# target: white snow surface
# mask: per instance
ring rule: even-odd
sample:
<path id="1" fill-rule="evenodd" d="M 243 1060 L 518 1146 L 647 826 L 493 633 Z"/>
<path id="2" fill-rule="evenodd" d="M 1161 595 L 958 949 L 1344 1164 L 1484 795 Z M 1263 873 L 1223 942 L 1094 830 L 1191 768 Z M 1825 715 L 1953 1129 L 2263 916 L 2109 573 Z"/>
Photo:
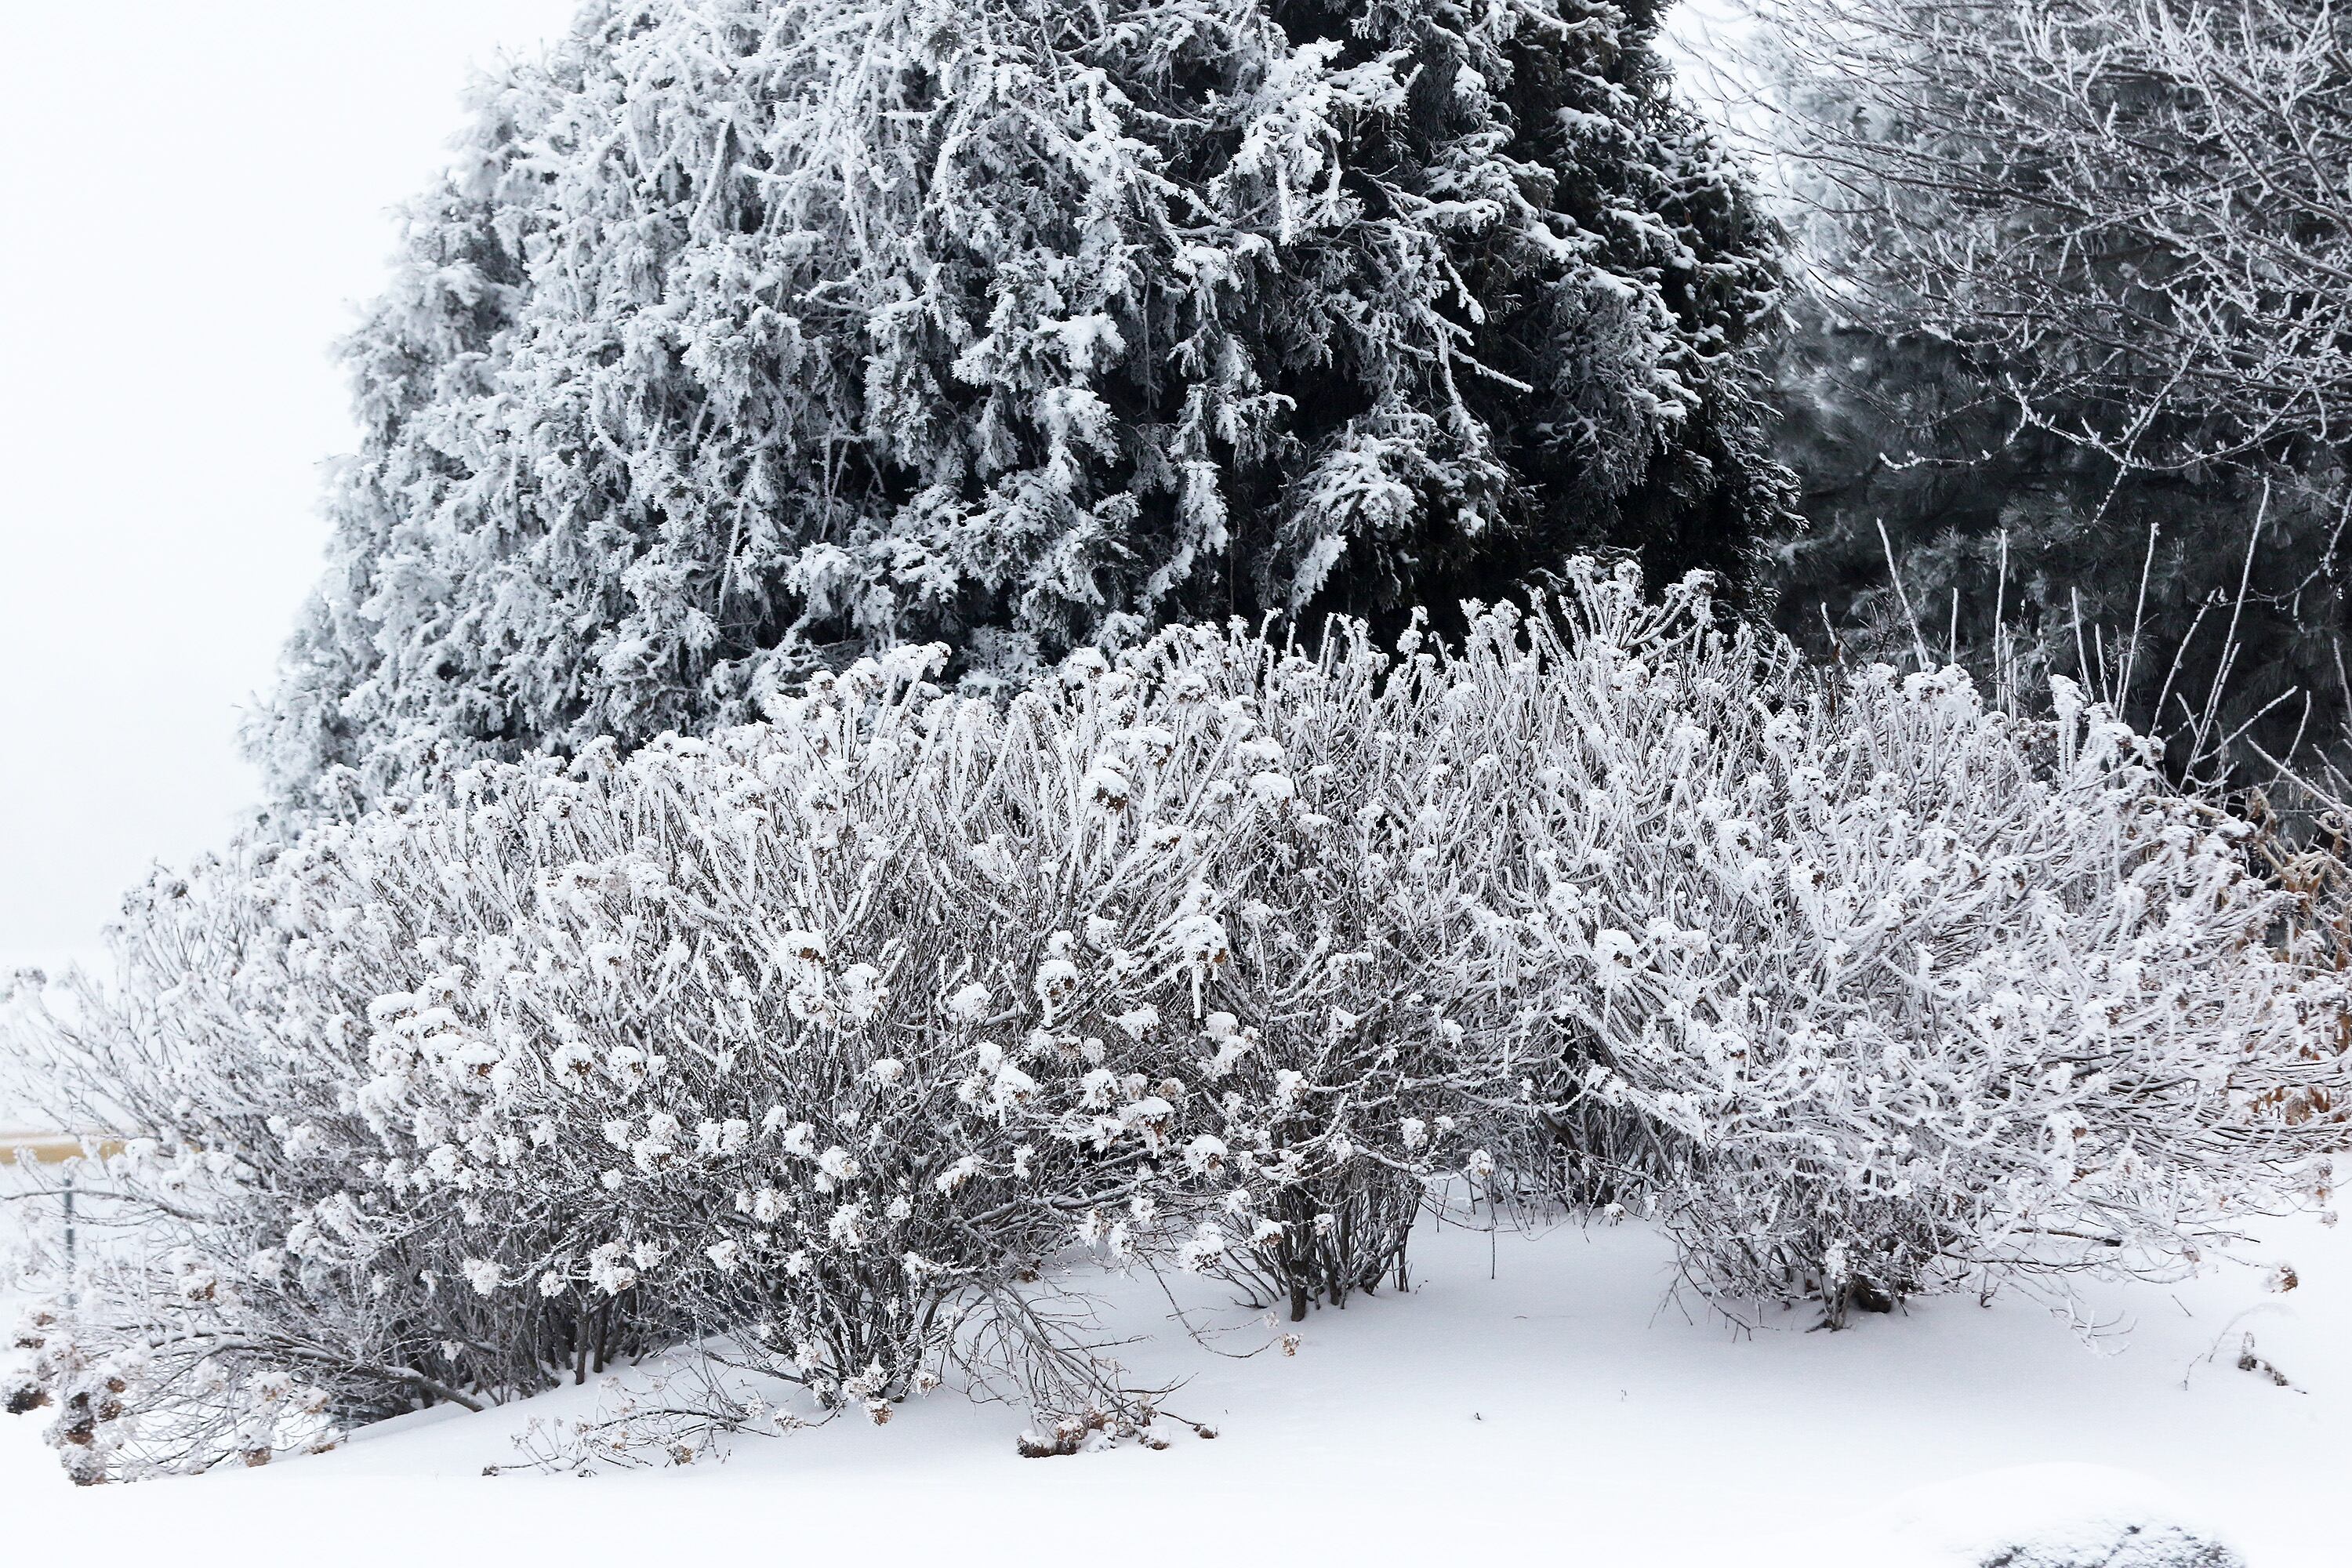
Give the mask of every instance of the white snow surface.
<path id="1" fill-rule="evenodd" d="M 1185 1340 L 1151 1280 L 1111 1281 L 1108 1326 L 1136 1336 L 1135 1363 L 1191 1377 L 1169 1406 L 1219 1435 L 1037 1461 L 1014 1456 L 1019 1415 L 940 1390 L 879 1427 L 847 1421 L 784 1438 L 745 1439 L 725 1463 L 575 1478 L 480 1471 L 515 1458 L 509 1438 L 530 1416 L 562 1417 L 594 1406 L 595 1383 L 479 1415 L 428 1412 L 365 1430 L 340 1451 L 261 1469 L 76 1491 L 38 1443 L 39 1416 L 0 1422 L 0 1539 L 11 1562 L 98 1552 L 102 1561 L 414 1563 L 420 1553 L 570 1564 L 750 1552 L 769 1560 L 980 1563 L 1211 1553 L 1305 1562 L 1519 1561 L 1622 1566 L 1867 1563 L 1874 1568 L 1959 1568 L 2028 1536 L 2099 1542 L 2129 1524 L 2181 1524 L 2219 1535 L 2257 1568 L 2330 1568 L 2347 1560 L 2341 1494 L 2352 1436 L 2352 1247 L 2343 1234 L 2302 1220 L 2275 1226 L 2266 1250 L 2185 1285 L 2105 1287 L 2088 1294 L 2103 1327 L 2087 1337 L 2030 1300 L 1941 1297 L 1841 1332 L 1811 1332 L 1803 1308 L 1746 1335 L 1696 1302 L 1672 1299 L 1670 1249 L 1643 1226 L 1421 1237 L 1416 1289 L 1312 1316 L 1296 1356 L 1218 1357 Z M 1261 1320 L 1231 1308 L 1213 1314 L 1229 1351 L 1273 1338 Z M 2235 1367 L 2245 1332 L 2293 1387 Z M 2302 1283 L 2284 1295 L 2264 1289 L 2265 1266 L 2291 1260 Z"/>

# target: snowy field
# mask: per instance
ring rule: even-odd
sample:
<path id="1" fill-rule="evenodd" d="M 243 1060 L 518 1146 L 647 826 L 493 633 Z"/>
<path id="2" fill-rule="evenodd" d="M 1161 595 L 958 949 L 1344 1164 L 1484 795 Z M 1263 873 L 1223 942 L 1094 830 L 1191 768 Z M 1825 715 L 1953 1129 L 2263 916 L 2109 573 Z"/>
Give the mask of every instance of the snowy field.
<path id="1" fill-rule="evenodd" d="M 2216 1531 L 2258 1568 L 2333 1568 L 2352 1554 L 2343 1507 L 2352 1410 L 2352 1248 L 2339 1231 L 2283 1226 L 2263 1263 L 2293 1262 L 2300 1287 L 2269 1293 L 2260 1268 L 2236 1268 L 2183 1287 L 2102 1289 L 2095 1351 L 2066 1323 L 2023 1299 L 1941 1298 L 1840 1333 L 1811 1333 L 1801 1309 L 1749 1337 L 1669 1299 L 1668 1249 L 1644 1228 L 1424 1236 L 1420 1288 L 1313 1317 L 1296 1357 L 1219 1358 L 1182 1340 L 1157 1288 L 1128 1281 L 1109 1310 L 1121 1332 L 1156 1336 L 1134 1359 L 1192 1379 L 1171 1406 L 1219 1436 L 1043 1461 L 1014 1457 L 1015 1415 L 940 1392 L 879 1428 L 858 1423 L 743 1444 L 724 1465 L 578 1478 L 479 1474 L 514 1457 L 508 1438 L 530 1415 L 564 1415 L 593 1405 L 593 1386 L 480 1415 L 429 1415 L 370 1430 L 340 1452 L 261 1469 L 78 1492 L 63 1481 L 26 1418 L 0 1425 L 0 1532 L 12 1561 L 59 1561 L 99 1546 L 106 1562 L 412 1563 L 421 1555 L 570 1563 L 731 1557 L 891 1563 L 1223 1556 L 1309 1562 L 1517 1561 L 1618 1565 L 1840 1563 L 1879 1568 L 1957 1568 L 2030 1531 L 2062 1527 L 2095 1541 L 2107 1521 L 2178 1519 Z M 2235 1365 L 2246 1332 L 2292 1387 Z M 1269 1337 L 1258 1325 L 1221 1338 L 1228 1350 Z"/>

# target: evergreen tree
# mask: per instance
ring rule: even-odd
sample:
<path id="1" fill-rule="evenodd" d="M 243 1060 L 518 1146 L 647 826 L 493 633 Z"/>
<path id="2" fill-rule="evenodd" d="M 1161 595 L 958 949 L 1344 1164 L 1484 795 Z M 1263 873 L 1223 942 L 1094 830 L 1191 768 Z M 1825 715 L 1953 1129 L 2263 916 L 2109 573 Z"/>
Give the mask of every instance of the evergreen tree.
<path id="1" fill-rule="evenodd" d="M 349 345 L 364 440 L 331 490 L 330 566 L 251 738 L 278 807 L 305 815 L 412 789 L 462 762 L 736 722 L 774 685 L 896 641 L 947 641 L 969 681 L 1012 680 L 1078 644 L 1124 642 L 1171 617 L 1346 611 L 1382 616 L 1505 588 L 1579 549 L 1638 548 L 1655 574 L 1740 567 L 1786 503 L 1748 390 L 1745 349 L 1774 306 L 1773 237 L 1711 139 L 1671 99 L 1651 0 L 598 0 L 564 45 L 487 83 L 460 167 L 412 211 L 394 282 Z"/>

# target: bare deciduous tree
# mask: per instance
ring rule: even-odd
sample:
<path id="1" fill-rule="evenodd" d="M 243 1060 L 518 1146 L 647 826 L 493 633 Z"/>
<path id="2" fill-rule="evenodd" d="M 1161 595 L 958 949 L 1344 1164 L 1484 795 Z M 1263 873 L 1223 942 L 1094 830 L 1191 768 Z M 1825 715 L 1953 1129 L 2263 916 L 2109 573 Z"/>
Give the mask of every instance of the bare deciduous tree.
<path id="1" fill-rule="evenodd" d="M 1799 5 L 1768 0 L 1764 16 L 1790 85 L 1788 148 L 1802 162 L 1801 185 L 1839 239 L 1869 252 L 1879 264 L 1848 278 L 1879 323 L 1947 336 L 1993 353 L 2023 414 L 2130 465 L 2178 465 L 2297 448 L 2340 449 L 2352 405 L 2352 16 L 2328 0 L 1839 0 Z"/>

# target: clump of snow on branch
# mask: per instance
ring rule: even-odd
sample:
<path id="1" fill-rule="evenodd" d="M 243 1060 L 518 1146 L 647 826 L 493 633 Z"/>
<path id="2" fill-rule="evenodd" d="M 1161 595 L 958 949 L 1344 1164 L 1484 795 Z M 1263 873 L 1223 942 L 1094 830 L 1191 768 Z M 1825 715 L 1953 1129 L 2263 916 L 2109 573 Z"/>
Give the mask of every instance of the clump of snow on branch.
<path id="1" fill-rule="evenodd" d="M 1958 675 L 1814 674 L 1777 639 L 1723 621 L 1696 579 L 1649 604 L 1633 572 L 1575 563 L 1556 605 L 1477 612 L 1462 646 L 1381 647 L 1342 624 L 1313 652 L 1233 626 L 1171 629 L 1116 656 L 1084 650 L 1005 705 L 939 690 L 937 649 L 903 650 L 812 681 L 755 726 L 464 773 L 448 791 L 157 879 L 120 930 L 117 983 L 77 982 L 60 1012 L 24 987 L 12 1037 L 52 1116 L 127 1139 L 80 1170 L 82 1253 L 26 1337 L 58 1442 L 83 1479 L 260 1461 L 418 1402 L 504 1400 L 630 1353 L 721 1341 L 729 1363 L 867 1418 L 941 1381 L 1018 1396 L 1038 1413 L 1043 1453 L 1102 1431 L 1148 1433 L 1160 1402 L 1088 1338 L 1076 1288 L 1093 1265 L 1198 1269 L 1298 1315 L 1399 1277 L 1424 1194 L 1454 1185 L 1656 1215 L 1682 1242 L 1692 1278 L 1727 1299 L 1819 1296 L 1832 1311 L 1992 1271 L 2187 1268 L 2256 1211 L 2293 1203 L 2344 1103 L 2340 985 L 2302 952 L 2290 896 L 2248 873 L 2244 826 L 2165 789 L 2133 735 L 2063 691 L 2054 722 L 1989 710 Z M 713 1433 L 777 1423 L 740 1392 L 593 1435 L 694 1451 Z"/>

